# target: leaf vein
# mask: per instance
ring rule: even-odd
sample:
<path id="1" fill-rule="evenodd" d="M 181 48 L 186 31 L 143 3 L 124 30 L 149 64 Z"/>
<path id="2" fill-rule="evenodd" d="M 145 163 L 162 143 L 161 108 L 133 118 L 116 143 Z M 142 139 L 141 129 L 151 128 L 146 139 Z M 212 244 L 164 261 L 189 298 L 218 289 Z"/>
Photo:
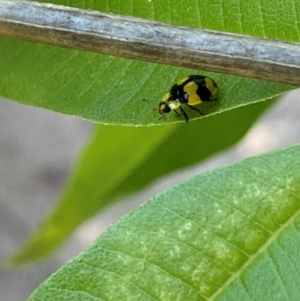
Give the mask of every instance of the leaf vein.
<path id="1" fill-rule="evenodd" d="M 104 272 L 106 272 L 116 276 L 129 284 L 133 286 L 139 290 L 143 293 L 147 295 L 152 299 L 158 301 L 156 300 L 160 300 L 153 296 L 144 289 L 140 287 L 136 284 L 126 279 L 120 275 L 114 272 L 110 271 L 106 269 L 104 269 L 98 266 L 94 266 L 88 262 L 84 261 L 83 261 L 78 264 L 82 264 L 88 266 L 90 268 L 103 271 Z"/>
<path id="2" fill-rule="evenodd" d="M 157 268 L 161 270 L 173 278 L 180 281 L 182 283 L 187 287 L 194 291 L 196 293 L 200 296 L 205 299 L 207 299 L 208 298 L 203 295 L 195 288 L 190 284 L 182 279 L 175 275 L 155 263 L 149 261 L 148 259 L 142 258 L 137 257 L 130 254 L 125 253 L 122 251 L 109 249 L 101 247 L 97 249 L 101 249 L 110 252 L 114 252 L 114 253 L 127 256 L 136 260 L 144 261 L 149 264 L 149 265 Z"/>

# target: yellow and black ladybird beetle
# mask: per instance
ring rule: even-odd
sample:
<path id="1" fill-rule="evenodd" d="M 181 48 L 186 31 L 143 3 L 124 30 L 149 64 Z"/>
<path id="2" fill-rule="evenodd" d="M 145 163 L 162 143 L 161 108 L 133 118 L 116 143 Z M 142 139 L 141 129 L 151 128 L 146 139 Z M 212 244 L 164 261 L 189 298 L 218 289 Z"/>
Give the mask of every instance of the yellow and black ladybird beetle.
<path id="1" fill-rule="evenodd" d="M 216 95 L 217 91 L 217 86 L 216 82 L 212 79 L 206 76 L 200 75 L 191 75 L 184 78 L 173 85 L 169 92 L 164 95 L 162 102 L 160 102 L 158 111 L 163 117 L 165 113 L 169 113 L 173 110 L 178 116 L 179 114 L 175 109 L 179 108 L 186 122 L 188 123 L 189 118 L 185 111 L 182 109 L 181 105 L 185 104 L 192 109 L 196 111 L 202 116 L 203 114 L 199 109 L 193 106 L 200 104 L 204 101 L 213 101 L 217 99 L 211 98 Z"/>

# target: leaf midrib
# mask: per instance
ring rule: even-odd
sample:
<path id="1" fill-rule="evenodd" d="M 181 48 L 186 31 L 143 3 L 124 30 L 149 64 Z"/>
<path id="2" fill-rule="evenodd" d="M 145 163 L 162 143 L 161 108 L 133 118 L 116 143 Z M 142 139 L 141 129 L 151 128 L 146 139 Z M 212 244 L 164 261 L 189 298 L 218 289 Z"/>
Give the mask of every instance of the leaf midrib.
<path id="1" fill-rule="evenodd" d="M 275 231 L 273 233 L 259 249 L 258 248 L 257 252 L 252 255 L 250 255 L 248 260 L 244 263 L 238 271 L 233 273 L 232 274 L 228 279 L 213 295 L 208 298 L 207 297 L 207 301 L 217 301 L 217 297 L 225 290 L 230 286 L 232 282 L 240 277 L 255 260 L 259 259 L 262 255 L 279 237 L 288 227 L 292 225 L 299 216 L 300 212 L 300 208 L 295 211 L 295 212 L 284 224 Z"/>

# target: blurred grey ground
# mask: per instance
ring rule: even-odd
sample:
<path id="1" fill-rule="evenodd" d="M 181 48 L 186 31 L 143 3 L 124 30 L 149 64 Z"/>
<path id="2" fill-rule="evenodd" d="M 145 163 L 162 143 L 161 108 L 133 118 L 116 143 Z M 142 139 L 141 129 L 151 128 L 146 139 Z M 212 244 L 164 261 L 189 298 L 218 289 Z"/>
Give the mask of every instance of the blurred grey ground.
<path id="1" fill-rule="evenodd" d="M 0 261 L 2 261 L 14 252 L 25 238 L 38 224 L 58 196 L 65 182 L 78 153 L 88 137 L 92 127 L 90 123 L 81 119 L 55 113 L 38 108 L 20 105 L 16 103 L 0 100 Z M 177 173 L 154 184 L 148 189 L 110 209 L 86 224 L 74 234 L 70 241 L 51 258 L 38 264 L 18 270 L 8 270 L 0 266 L 0 301 L 24 301 L 34 289 L 53 272 L 57 270 L 63 263 L 84 249 L 110 224 L 130 210 L 146 200 L 157 192 L 200 172 L 235 162 L 244 158 L 282 147 L 297 144 L 300 140 L 300 89 L 290 93 L 262 118 L 250 131 L 240 144 L 233 149 L 211 159 L 200 166 L 194 167 L 186 171 Z"/>

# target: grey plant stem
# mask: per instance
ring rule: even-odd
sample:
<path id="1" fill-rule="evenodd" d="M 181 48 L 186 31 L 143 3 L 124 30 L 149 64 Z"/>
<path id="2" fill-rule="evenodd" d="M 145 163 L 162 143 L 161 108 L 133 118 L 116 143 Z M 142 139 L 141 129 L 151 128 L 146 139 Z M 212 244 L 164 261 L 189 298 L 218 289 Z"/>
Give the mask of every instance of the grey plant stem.
<path id="1" fill-rule="evenodd" d="M 76 49 L 129 58 L 170 65 L 237 75 L 291 84 L 300 85 L 300 45 L 288 42 L 264 39 L 241 35 L 176 26 L 132 17 L 109 14 L 57 5 L 21 0 L 0 0 L 0 36 L 15 38 Z"/>

